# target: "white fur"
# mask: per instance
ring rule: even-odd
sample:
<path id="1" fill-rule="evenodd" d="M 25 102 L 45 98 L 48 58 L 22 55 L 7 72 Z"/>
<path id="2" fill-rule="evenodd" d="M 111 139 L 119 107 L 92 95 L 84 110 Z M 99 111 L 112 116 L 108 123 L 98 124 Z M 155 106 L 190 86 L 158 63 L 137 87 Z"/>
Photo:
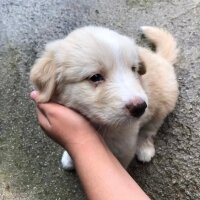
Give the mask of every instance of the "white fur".
<path id="1" fill-rule="evenodd" d="M 67 151 L 64 151 L 62 157 L 61 162 L 63 169 L 67 170 L 71 170 L 74 169 L 74 165 L 72 160 L 70 156 Z"/>
<path id="2" fill-rule="evenodd" d="M 138 159 L 143 162 L 150 162 L 153 157 L 154 157 L 155 153 L 155 149 L 153 143 L 149 142 L 150 141 L 145 141 L 145 142 L 141 144 L 142 145 L 138 147 L 137 150 L 136 154 Z"/>
<path id="3" fill-rule="evenodd" d="M 131 77 L 136 76 L 138 75 L 134 74 L 133 74 L 129 72 L 124 72 L 124 68 L 120 65 L 116 67 L 118 68 L 114 74 L 114 79 L 117 86 L 119 95 L 122 99 L 123 101 L 127 103 L 131 101 L 134 97 L 139 97 L 145 101 L 148 105 L 148 100 L 147 96 L 144 91 L 142 87 L 138 81 L 137 77 L 133 78 Z M 134 88 L 133 86 L 134 84 Z"/>

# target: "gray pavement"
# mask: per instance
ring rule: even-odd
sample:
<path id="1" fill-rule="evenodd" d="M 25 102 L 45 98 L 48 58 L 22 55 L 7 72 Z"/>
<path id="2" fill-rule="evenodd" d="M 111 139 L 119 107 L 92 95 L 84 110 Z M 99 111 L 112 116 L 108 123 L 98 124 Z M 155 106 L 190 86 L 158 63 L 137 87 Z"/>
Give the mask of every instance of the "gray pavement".
<path id="1" fill-rule="evenodd" d="M 135 38 L 139 44 L 143 44 L 139 29 L 140 25 L 153 25 L 165 28 L 172 32 L 177 39 L 180 50 L 180 55 L 176 67 L 180 88 L 179 100 L 175 111 L 167 118 L 156 139 L 156 156 L 150 164 L 141 164 L 134 160 L 129 169 L 130 173 L 153 200 L 195 200 L 200 199 L 200 93 L 200 0 L 177 0 L 173 1 L 143 0 L 100 0 L 51 0 L 47 1 L 43 0 L 38 1 L 34 0 L 0 0 L 0 7 L 0 200 L 57 200 L 81 200 L 85 197 L 75 172 L 64 172 L 60 167 L 60 158 L 62 149 L 43 134 L 37 124 L 34 111 L 34 106 L 28 97 L 31 90 L 29 82 L 29 71 L 34 61 L 44 47 L 46 42 L 66 36 L 69 32 L 78 27 L 91 24 L 109 27 Z"/>

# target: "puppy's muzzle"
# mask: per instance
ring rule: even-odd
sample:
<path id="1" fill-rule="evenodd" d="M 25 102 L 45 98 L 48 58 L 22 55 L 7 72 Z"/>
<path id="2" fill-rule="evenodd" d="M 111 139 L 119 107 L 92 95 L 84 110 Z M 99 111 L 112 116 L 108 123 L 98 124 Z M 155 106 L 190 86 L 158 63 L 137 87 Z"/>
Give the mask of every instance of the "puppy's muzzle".
<path id="1" fill-rule="evenodd" d="M 126 107 L 132 116 L 138 118 L 144 114 L 145 110 L 147 107 L 147 106 L 146 102 L 139 97 L 136 97 L 130 101 L 126 106 Z"/>

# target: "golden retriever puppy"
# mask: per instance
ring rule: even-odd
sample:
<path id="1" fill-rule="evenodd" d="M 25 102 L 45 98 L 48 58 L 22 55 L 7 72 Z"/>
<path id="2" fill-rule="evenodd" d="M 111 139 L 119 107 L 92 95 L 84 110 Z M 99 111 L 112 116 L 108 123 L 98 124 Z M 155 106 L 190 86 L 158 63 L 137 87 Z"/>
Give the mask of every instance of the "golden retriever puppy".
<path id="1" fill-rule="evenodd" d="M 31 80 L 40 93 L 39 102 L 43 102 L 54 101 L 76 110 L 89 119 L 98 132 L 102 135 L 110 149 L 126 169 L 136 153 L 139 160 L 143 162 L 149 162 L 155 154 L 153 138 L 156 134 L 166 116 L 174 109 L 177 100 L 178 92 L 178 86 L 173 66 L 177 55 L 176 43 L 173 37 L 167 32 L 155 27 L 142 27 L 143 32 L 148 39 L 156 45 L 156 52 L 137 46 L 133 39 L 106 28 L 93 26 L 88 26 L 76 30 L 69 34 L 66 38 L 49 43 L 41 57 L 35 63 L 31 71 Z M 65 150 L 61 161 L 64 169 L 69 169 L 73 168 L 73 162 Z"/>

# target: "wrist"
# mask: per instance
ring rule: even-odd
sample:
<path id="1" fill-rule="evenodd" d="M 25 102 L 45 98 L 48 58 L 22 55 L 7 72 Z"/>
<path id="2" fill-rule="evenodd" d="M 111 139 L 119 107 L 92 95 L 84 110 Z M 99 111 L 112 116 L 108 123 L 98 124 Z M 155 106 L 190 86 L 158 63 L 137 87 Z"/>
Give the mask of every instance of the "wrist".
<path id="1" fill-rule="evenodd" d="M 80 131 L 77 135 L 78 135 L 75 140 L 71 141 L 66 141 L 64 145 L 64 148 L 68 151 L 70 155 L 73 159 L 74 160 L 81 155 L 81 156 L 87 152 L 87 149 L 91 149 L 95 148 L 95 145 L 99 145 L 97 144 L 101 142 L 101 141 L 100 137 L 96 131 L 92 128 L 91 129 L 87 129 L 81 130 Z"/>

